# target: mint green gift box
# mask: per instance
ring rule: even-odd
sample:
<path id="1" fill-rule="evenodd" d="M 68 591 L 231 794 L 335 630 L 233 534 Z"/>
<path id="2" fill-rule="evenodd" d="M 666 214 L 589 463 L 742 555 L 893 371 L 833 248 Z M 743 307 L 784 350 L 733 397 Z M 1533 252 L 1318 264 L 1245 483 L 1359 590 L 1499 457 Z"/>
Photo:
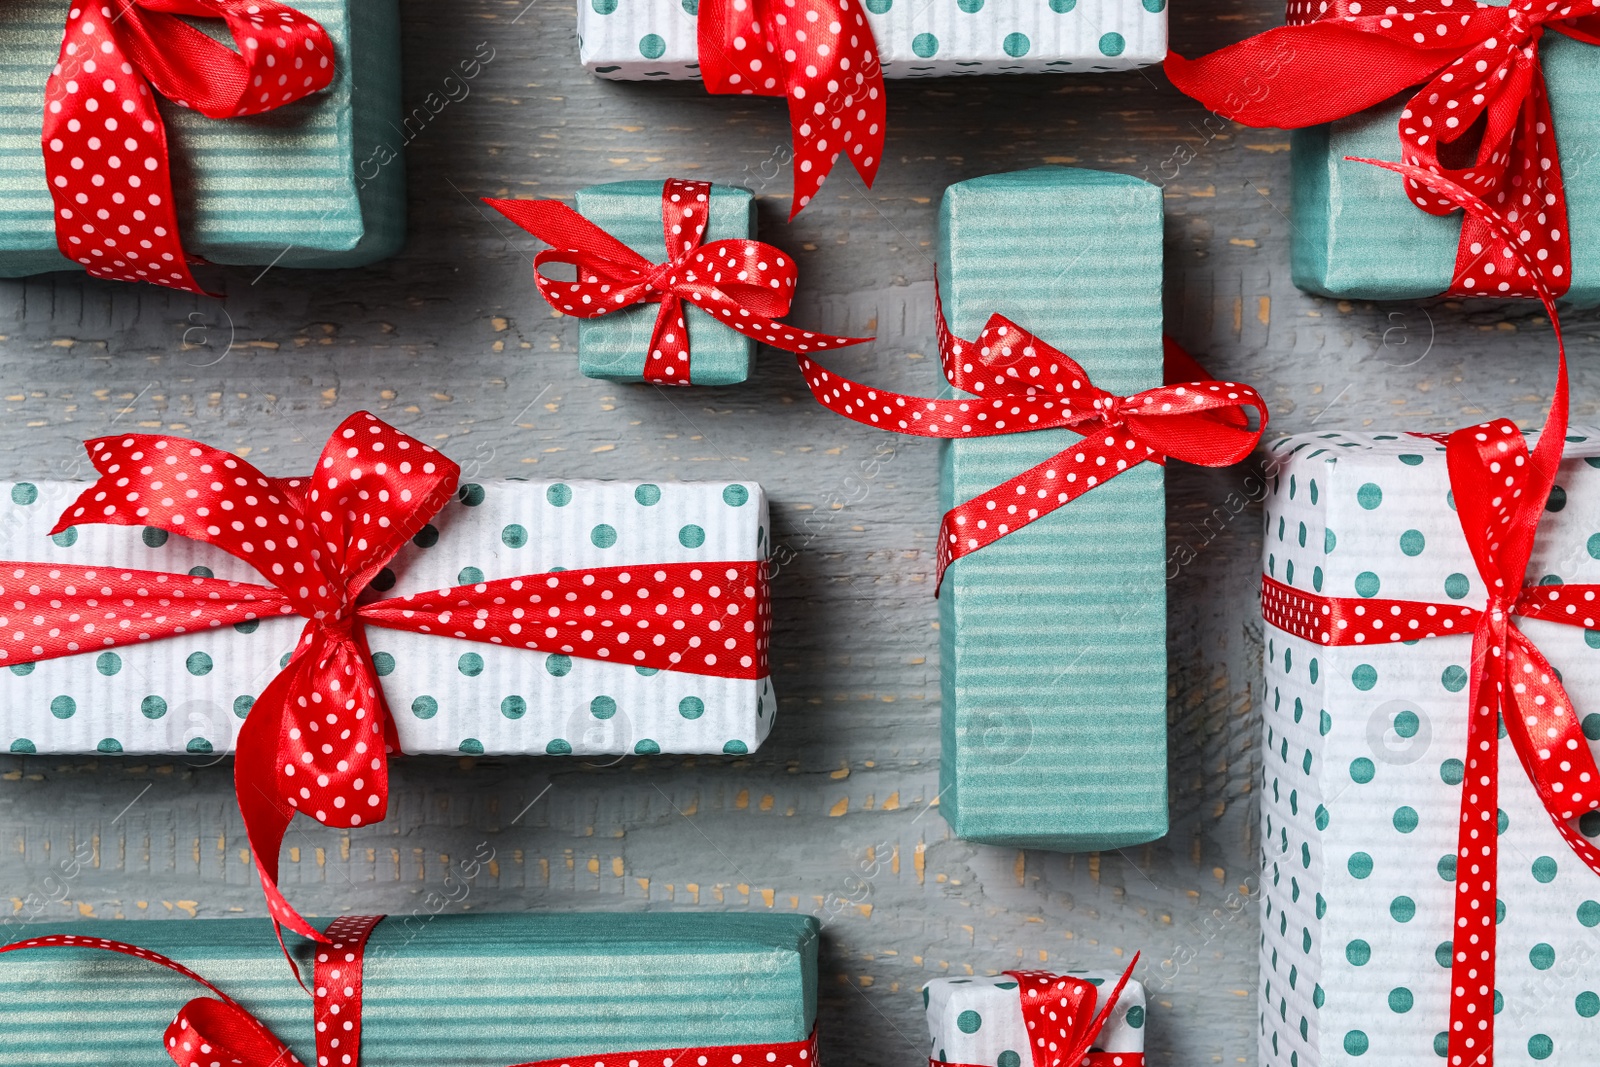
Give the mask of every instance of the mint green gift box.
<path id="1" fill-rule="evenodd" d="M 940 595 L 943 753 L 940 810 L 959 837 L 980 842 L 1066 851 L 1109 849 L 1153 840 L 1167 833 L 1165 519 L 1163 468 L 1149 463 L 1136 465 L 1075 500 L 952 564 Z M 956 335 L 974 340 L 992 313 L 1001 313 L 1077 361 L 1101 389 L 1125 396 L 1160 384 L 1162 375 L 1162 202 L 1160 189 L 1134 178 L 1082 169 L 1046 167 L 966 181 L 948 188 L 941 206 L 938 265 L 944 311 Z M 949 509 L 1037 465 L 1081 438 L 1067 430 L 1052 430 L 943 443 L 940 507 Z"/>
<path id="2" fill-rule="evenodd" d="M 576 194 L 576 211 L 654 264 L 667 261 L 662 215 L 663 181 L 633 180 L 586 187 Z M 579 321 L 579 371 L 587 377 L 624 383 L 644 382 L 645 365 L 659 303 L 645 303 L 597 318 Z M 745 336 L 714 321 L 710 315 L 685 301 L 683 305 L 690 344 L 690 385 L 720 386 L 741 383 L 748 378 L 756 343 Z M 756 212 L 753 194 L 742 188 L 714 184 L 711 188 L 709 218 L 703 244 L 726 239 L 753 239 L 756 234 Z"/>
<path id="3" fill-rule="evenodd" d="M 1416 299 L 1447 292 L 1453 276 L 1463 216 L 1459 212 L 1443 217 L 1428 215 L 1409 201 L 1401 175 L 1344 158 L 1401 159 L 1398 123 L 1404 104 L 1415 92 L 1411 89 L 1393 102 L 1333 123 L 1292 132 L 1292 279 L 1297 287 L 1320 295 L 1352 299 Z M 1560 153 L 1572 247 L 1572 283 L 1564 301 L 1575 307 L 1600 305 L 1600 110 L 1593 105 L 1600 92 L 1600 49 L 1550 31 L 1538 41 Z"/>
<path id="4" fill-rule="evenodd" d="M 190 252 L 218 264 L 316 268 L 357 267 L 395 254 L 404 242 L 406 177 L 399 153 L 418 120 L 402 125 L 398 4 L 393 0 L 292 0 L 295 8 L 323 25 L 336 46 L 336 76 L 328 91 L 258 116 L 216 121 L 162 100 L 161 107 L 173 163 L 173 180 L 183 245 Z M 59 57 L 69 0 L 3 0 L 0 4 L 0 277 L 20 277 L 52 271 L 82 269 L 58 251 L 40 143 L 46 78 Z M 199 18 L 194 25 L 233 46 L 222 21 Z"/>
<path id="5" fill-rule="evenodd" d="M 391 916 L 377 926 L 367 946 L 363 980 L 361 1067 L 417 1067 L 424 1064 L 496 1067 L 567 1056 L 586 1066 L 613 1052 L 801 1041 L 812 1031 L 816 997 L 817 923 L 809 917 L 723 914 L 528 914 L 430 915 L 420 908 L 413 916 Z M 162 1034 L 183 1004 L 207 990 L 155 964 L 103 951 L 73 948 L 27 951 L 0 956 L 0 1065 L 7 1067 L 170 1067 Z M 12 925 L 7 940 L 58 932 L 125 941 L 173 958 L 220 987 L 291 1047 L 304 1064 L 314 1064 L 312 1000 L 295 982 L 266 921 L 221 919 Z M 293 950 L 303 975 L 312 975 L 312 946 L 300 941 Z"/>

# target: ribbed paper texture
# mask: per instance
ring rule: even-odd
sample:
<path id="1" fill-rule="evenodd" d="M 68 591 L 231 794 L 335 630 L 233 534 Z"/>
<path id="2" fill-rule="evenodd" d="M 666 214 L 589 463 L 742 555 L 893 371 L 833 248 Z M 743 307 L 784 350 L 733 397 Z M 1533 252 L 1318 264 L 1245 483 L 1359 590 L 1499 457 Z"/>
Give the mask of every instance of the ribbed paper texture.
<path id="1" fill-rule="evenodd" d="M 1033 1062 L 1030 1053 L 1031 1039 L 1024 1023 L 1016 980 L 1005 974 L 964 978 L 940 978 L 930 981 L 922 992 L 931 1041 L 930 1056 L 944 1062 L 981 1067 L 1022 1067 Z M 1113 1053 L 1143 1053 L 1145 1045 L 1146 997 L 1142 983 L 1130 978 L 1092 1048 Z M 1120 972 L 1090 971 L 1061 972 L 1089 981 L 1099 988 L 1095 1014 L 1103 1008 L 1104 1000 L 1120 979 Z"/>
<path id="2" fill-rule="evenodd" d="M 1443 1062 L 1451 986 L 1450 951 L 1471 658 L 1471 635 L 1431 638 L 1412 643 L 1324 648 L 1267 626 L 1262 807 L 1261 1064 L 1273 1067 L 1402 1067 Z M 1284 438 L 1272 447 L 1279 466 L 1266 501 L 1263 571 L 1298 590 L 1347 598 L 1370 596 L 1482 607 L 1486 595 L 1450 500 L 1445 450 L 1432 441 L 1403 435 L 1329 432 Z M 1569 1067 L 1593 1064 L 1600 1020 L 1600 882 L 1558 835 L 1507 739 L 1500 746 L 1496 1063 Z M 1600 582 L 1600 431 L 1574 426 L 1527 574 L 1528 582 Z M 1558 669 L 1590 741 L 1600 737 L 1600 631 L 1518 618 L 1516 623 Z M 1584 834 L 1600 837 L 1600 820 L 1589 814 L 1578 823 Z"/>
<path id="3" fill-rule="evenodd" d="M 942 813 L 963 839 L 1072 851 L 1115 847 L 1159 838 L 1167 829 L 1165 542 L 1164 483 L 1160 466 L 1140 464 L 1047 516 L 952 564 L 940 596 L 943 706 Z M 1162 202 L 1159 189 L 1131 177 L 1050 166 L 966 181 L 947 190 L 940 215 L 939 269 L 945 312 L 957 335 L 974 339 L 992 313 L 1001 312 L 1078 361 L 1099 387 L 1124 396 L 1159 384 L 1161 377 Z M 1036 465 L 1080 438 L 1067 431 L 1047 431 L 947 443 L 942 450 L 941 508 L 969 499 Z"/>
<path id="4" fill-rule="evenodd" d="M 427 754 L 552 754 L 746 753 L 757 748 L 770 729 L 777 702 L 768 679 L 711 678 L 368 626 L 368 639 L 404 752 Z M 566 568 L 766 559 L 769 542 L 765 496 L 755 483 L 643 483 L 576 480 L 468 483 L 374 583 L 393 595 Z M 221 755 L 231 751 L 239 723 L 293 646 L 305 620 L 291 615 L 95 653 L 0 669 L 0 746 L 15 752 Z M 83 488 L 83 482 L 0 483 L 0 558 L 192 573 L 201 566 L 219 578 L 264 583 L 252 567 L 210 545 L 142 528 L 84 525 L 51 539 L 47 531 Z"/>
<path id="5" fill-rule="evenodd" d="M 1436 217 L 1423 212 L 1408 199 L 1401 176 L 1345 157 L 1400 160 L 1399 117 L 1408 94 L 1392 103 L 1331 124 L 1294 132 L 1292 139 L 1294 225 L 1291 232 L 1294 284 L 1313 293 L 1351 299 L 1412 299 L 1439 294 L 1449 288 L 1455 265 L 1462 215 Z M 1572 287 L 1566 298 L 1579 308 L 1600 304 L 1600 113 L 1593 105 L 1600 88 L 1600 49 L 1550 32 L 1539 43 L 1559 144 L 1573 250 Z"/>
<path id="6" fill-rule="evenodd" d="M 655 264 L 667 261 L 662 221 L 662 181 L 636 180 L 587 187 L 576 194 L 576 211 Z M 641 382 L 659 304 L 649 303 L 579 323 L 579 367 L 584 376 L 621 382 Z M 689 330 L 691 385 L 733 385 L 748 378 L 755 342 L 713 321 L 707 313 L 685 302 L 685 320 Z M 710 201 L 710 217 L 704 243 L 727 239 L 748 239 L 756 236 L 756 216 L 753 194 L 741 188 L 713 184 Z"/>
<path id="7" fill-rule="evenodd" d="M 805 1039 L 815 1018 L 817 924 L 807 917 L 690 914 L 420 915 L 380 922 L 368 946 L 363 993 L 362 1067 L 497 1067 L 561 1056 L 589 1056 L 584 1067 L 607 1052 Z M 90 950 L 51 950 L 0 956 L 0 1065 L 7 1067 L 171 1067 L 161 1034 L 183 1004 L 206 990 L 151 963 Z M 71 933 L 127 941 L 164 954 L 195 969 L 241 1003 L 309 1064 L 315 1064 L 310 998 L 296 985 L 266 922 L 251 920 L 105 921 L 62 926 L 12 927 L 7 933 Z M 309 983 L 310 948 L 302 943 L 295 952 Z"/>
<path id="8" fill-rule="evenodd" d="M 337 74 L 329 91 L 260 116 L 216 121 L 163 101 L 162 110 L 173 161 L 174 194 L 186 249 L 215 263 L 306 267 L 359 266 L 395 253 L 404 240 L 404 163 L 399 157 L 379 167 L 380 145 L 398 153 L 405 138 L 400 111 L 399 16 L 395 0 L 296 0 L 296 8 L 321 22 L 336 45 Z M 80 269 L 58 252 L 40 142 L 46 77 L 58 58 L 68 6 L 67 0 L 8 0 L 0 6 L 0 277 L 18 277 L 47 271 Z M 197 20 L 195 24 L 232 44 L 220 20 Z"/>
<path id="9" fill-rule="evenodd" d="M 1163 61 L 1166 53 L 1166 0 L 864 0 L 885 77 L 896 78 L 1002 73 L 1089 72 L 1130 69 Z M 578 31 L 582 61 L 589 70 L 604 77 L 627 80 L 685 80 L 698 78 L 696 0 L 578 0 Z"/>

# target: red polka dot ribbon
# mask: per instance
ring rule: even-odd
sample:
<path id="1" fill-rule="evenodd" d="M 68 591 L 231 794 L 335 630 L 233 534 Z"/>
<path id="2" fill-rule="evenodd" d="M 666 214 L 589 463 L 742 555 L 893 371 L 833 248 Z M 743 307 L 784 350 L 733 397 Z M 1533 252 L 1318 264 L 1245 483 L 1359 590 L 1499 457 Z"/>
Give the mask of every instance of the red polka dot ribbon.
<path id="1" fill-rule="evenodd" d="M 704 310 L 721 324 L 759 342 L 797 353 L 849 346 L 871 340 L 815 333 L 774 321 L 788 313 L 797 286 L 797 270 L 791 258 L 773 246 L 752 240 L 732 239 L 702 244 L 709 214 L 710 183 L 669 179 L 664 183 L 662 197 L 663 228 L 668 252 L 667 263 L 654 264 L 558 200 L 486 200 L 491 206 L 552 247 L 536 254 L 533 273 L 541 295 L 560 313 L 592 319 L 642 303 L 659 302 L 660 306 L 648 345 L 643 378 L 661 385 L 690 385 L 690 343 L 682 305 L 686 301 Z M 547 262 L 574 265 L 576 281 L 554 280 L 540 271 Z"/>
<path id="2" fill-rule="evenodd" d="M 795 172 L 791 219 L 812 200 L 841 154 L 846 156 L 869 188 L 872 184 L 883 154 L 886 122 L 886 97 L 876 43 L 860 0 L 701 0 L 698 10 L 698 55 L 703 82 L 710 93 L 785 97 L 789 108 Z"/>
<path id="3" fill-rule="evenodd" d="M 1092 1047 L 1104 1029 L 1139 959 L 1137 952 L 1097 1014 L 1098 989 L 1094 983 L 1081 978 L 1035 970 L 1003 972 L 1016 980 L 1033 1067 L 1145 1067 L 1144 1053 L 1099 1051 Z M 967 1067 L 931 1057 L 929 1067 Z"/>
<path id="4" fill-rule="evenodd" d="M 1252 126 L 1296 128 L 1334 121 L 1381 103 L 1405 89 L 1421 85 L 1402 113 L 1399 126 L 1403 162 L 1444 178 L 1487 201 L 1503 215 L 1542 268 L 1545 284 L 1559 296 L 1570 286 L 1571 249 L 1557 138 L 1537 48 L 1546 29 L 1592 44 L 1600 43 L 1600 0 L 1512 0 L 1504 7 L 1437 0 L 1290 0 L 1289 23 L 1195 60 L 1169 55 L 1165 68 L 1174 85 L 1223 115 Z M 1536 297 L 1535 286 L 1510 245 L 1484 219 L 1469 215 L 1463 224 L 1450 295 Z M 1460 207 L 1448 196 L 1431 192 L 1419 178 L 1406 177 L 1406 194 L 1422 211 L 1442 216 Z"/>
<path id="5" fill-rule="evenodd" d="M 1166 341 L 1166 385 L 1125 398 L 1096 387 L 1079 364 L 1003 316 L 993 315 L 975 343 L 952 335 L 936 294 L 938 344 L 944 374 L 953 387 L 978 399 L 926 399 L 868 387 L 836 375 L 802 356 L 799 364 L 816 400 L 834 413 L 875 428 L 933 438 L 964 439 L 1067 428 L 1084 439 L 1011 480 L 950 510 L 942 520 L 937 552 L 938 582 L 951 563 L 1037 520 L 1140 462 L 1164 463 L 1168 457 L 1208 466 L 1229 466 L 1250 454 L 1269 418 L 1264 400 L 1248 385 L 1215 381 L 1175 342 Z M 1255 408 L 1261 425 L 1251 430 L 1244 409 Z"/>
<path id="6" fill-rule="evenodd" d="M 199 259 L 186 254 L 181 244 L 165 130 L 154 93 L 216 120 L 264 113 L 327 88 L 334 75 L 334 47 L 323 28 L 291 7 L 269 0 L 71 0 L 59 62 L 47 80 L 42 141 L 47 180 L 54 200 L 57 240 L 62 253 L 97 277 L 126 281 L 142 281 L 196 293 L 204 292 L 189 270 Z M 178 16 L 223 18 L 238 51 L 216 41 Z"/>
<path id="7" fill-rule="evenodd" d="M 1406 164 L 1374 163 L 1419 182 L 1466 210 L 1517 255 L 1550 318 L 1558 344 L 1558 374 L 1549 414 L 1533 450 L 1515 424 L 1505 418 L 1458 430 L 1445 437 L 1447 466 L 1458 519 L 1488 596 L 1483 608 L 1385 599 L 1322 597 L 1263 577 L 1263 614 L 1272 626 L 1318 644 L 1343 646 L 1395 642 L 1470 632 L 1473 639 L 1468 709 L 1467 753 L 1458 834 L 1448 1061 L 1452 1064 L 1492 1064 L 1494 1048 L 1494 979 L 1496 946 L 1499 728 L 1502 723 L 1527 776 L 1563 839 L 1583 862 L 1600 874 L 1600 852 L 1573 827 L 1572 820 L 1600 806 L 1600 773 L 1558 674 L 1512 620 L 1515 615 L 1593 628 L 1600 619 L 1600 585 L 1523 586 L 1538 527 L 1557 474 L 1568 423 L 1568 372 L 1554 298 L 1535 257 L 1506 219 L 1468 189 Z"/>
<path id="8" fill-rule="evenodd" d="M 166 1051 L 178 1067 L 304 1067 L 291 1049 L 250 1013 L 211 982 L 173 959 L 128 943 L 73 935 L 47 935 L 0 946 L 0 953 L 53 948 L 93 949 L 130 956 L 165 967 L 207 988 L 216 998 L 200 997 L 186 1003 L 165 1032 Z M 319 1067 L 359 1067 L 365 951 L 372 933 L 384 916 L 348 916 L 335 919 L 320 938 L 313 971 L 313 1008 L 316 1060 Z M 611 1053 L 529 1062 L 516 1067 L 811 1067 L 817 1062 L 815 1031 L 805 1041 Z"/>
<path id="9" fill-rule="evenodd" d="M 395 553 L 435 515 L 455 490 L 459 469 L 451 459 L 362 411 L 337 428 L 309 478 L 273 479 L 231 454 L 180 438 L 134 434 L 90 440 L 86 449 L 101 477 L 66 510 L 52 532 L 87 523 L 148 526 L 207 542 L 253 565 L 269 586 L 153 571 L 0 561 L 0 664 L 25 663 L 128 645 L 270 616 L 299 615 L 308 620 L 287 665 L 259 695 L 239 732 L 235 764 L 236 793 L 272 918 L 305 937 L 322 938 L 285 900 L 277 886 L 281 841 L 296 811 L 331 827 L 357 827 L 386 817 L 388 752 L 400 749 L 364 632 L 367 625 L 698 675 L 751 679 L 766 677 L 772 613 L 764 562 L 756 560 L 589 568 L 515 577 L 368 601 L 362 594 Z"/>

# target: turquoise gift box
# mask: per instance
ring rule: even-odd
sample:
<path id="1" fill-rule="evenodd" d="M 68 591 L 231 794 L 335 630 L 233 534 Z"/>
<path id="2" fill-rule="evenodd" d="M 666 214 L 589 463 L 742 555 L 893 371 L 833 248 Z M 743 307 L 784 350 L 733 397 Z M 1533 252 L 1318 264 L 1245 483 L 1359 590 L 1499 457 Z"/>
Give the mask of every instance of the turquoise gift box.
<path id="1" fill-rule="evenodd" d="M 397 0 L 294 0 L 293 7 L 322 24 L 336 46 L 336 76 L 328 91 L 259 116 L 217 121 L 163 100 L 160 105 L 173 161 L 173 181 L 183 243 L 189 252 L 219 264 L 320 268 L 361 266 L 396 253 L 405 239 L 405 174 L 400 149 L 422 119 L 401 114 L 399 18 Z M 6 0 L 0 4 L 0 277 L 20 277 L 52 271 L 81 269 L 57 249 L 52 198 L 47 187 L 41 145 L 45 83 L 60 53 L 69 0 Z M 233 46 L 220 19 L 196 19 L 194 25 Z"/>
<path id="2" fill-rule="evenodd" d="M 416 1067 L 423 1064 L 494 1067 L 569 1056 L 586 1067 L 610 1052 L 801 1041 L 813 1030 L 816 1000 L 817 922 L 806 916 L 711 914 L 534 914 L 426 915 L 388 917 L 376 927 L 366 949 L 362 990 L 361 1067 Z M 170 1067 L 162 1034 L 184 1003 L 206 990 L 150 961 L 74 947 L 0 955 L 0 1065 L 7 1067 Z M 219 987 L 288 1044 L 304 1064 L 314 1064 L 312 1000 L 295 982 L 266 920 L 120 921 L 9 927 L 10 939 L 56 932 L 125 941 L 176 959 Z M 311 944 L 292 948 L 303 975 L 312 975 Z"/>
<path id="3" fill-rule="evenodd" d="M 1163 467 L 1144 462 L 1062 507 L 951 565 L 940 596 L 942 711 L 941 812 L 960 838 L 982 842 L 1065 851 L 1093 851 L 1150 841 L 1167 833 L 1166 536 Z M 975 339 L 992 313 L 1001 313 L 1080 363 L 1098 387 L 1125 396 L 1162 383 L 1162 198 L 1160 189 L 1135 178 L 1081 169 L 1044 167 L 966 181 L 948 188 L 941 206 L 937 265 L 945 314 L 957 336 Z M 947 510 L 1042 462 L 1080 438 L 1065 429 L 945 442 L 942 446 L 941 507 Z"/>
<path id="4" fill-rule="evenodd" d="M 1320 295 L 1352 299 L 1417 299 L 1446 292 L 1452 280 L 1462 222 L 1461 213 L 1440 217 L 1423 212 L 1408 200 L 1401 175 L 1344 158 L 1401 159 L 1398 124 L 1403 105 L 1415 91 L 1409 90 L 1393 102 L 1329 124 L 1294 131 L 1291 138 L 1292 174 L 1292 279 L 1297 287 Z M 1578 308 L 1600 304 L 1600 143 L 1600 110 L 1593 105 L 1600 88 L 1600 48 L 1551 32 L 1538 42 L 1560 151 L 1572 249 L 1572 285 L 1564 301 Z"/>
<path id="5" fill-rule="evenodd" d="M 666 262 L 667 254 L 662 216 L 662 181 L 634 180 L 597 185 L 578 190 L 575 207 L 580 214 L 653 263 Z M 625 383 L 641 383 L 659 303 L 646 303 L 592 319 L 579 320 L 579 371 L 587 377 Z M 689 338 L 690 384 L 715 386 L 736 384 L 748 379 L 755 346 L 751 339 L 714 321 L 709 314 L 685 301 L 683 305 Z M 753 239 L 756 235 L 756 213 L 753 194 L 742 188 L 712 184 L 709 217 L 703 243 L 729 239 Z"/>

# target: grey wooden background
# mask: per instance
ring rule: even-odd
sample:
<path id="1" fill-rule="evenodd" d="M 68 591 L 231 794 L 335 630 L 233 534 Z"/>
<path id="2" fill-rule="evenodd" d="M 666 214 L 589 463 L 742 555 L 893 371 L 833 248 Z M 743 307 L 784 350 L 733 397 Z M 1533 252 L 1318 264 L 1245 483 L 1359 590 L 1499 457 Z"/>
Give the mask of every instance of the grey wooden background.
<path id="1" fill-rule="evenodd" d="M 535 297 L 527 259 L 536 244 L 475 204 L 480 195 L 563 196 L 589 182 L 673 174 L 746 184 L 760 193 L 763 235 L 799 258 L 803 291 L 795 320 L 838 332 L 877 331 L 877 345 L 829 357 L 840 370 L 904 392 L 933 390 L 930 247 L 942 188 L 966 177 L 1053 161 L 1117 170 L 1162 183 L 1166 191 L 1168 328 L 1222 376 L 1254 382 L 1272 403 L 1275 431 L 1324 426 L 1447 429 L 1492 412 L 1538 423 L 1555 373 L 1548 323 L 1533 307 L 1341 304 L 1300 294 L 1288 282 L 1288 136 L 1223 124 L 1174 92 L 1159 72 L 891 83 L 889 151 L 873 191 L 842 169 L 798 221 L 788 226 L 782 103 L 709 97 L 696 85 L 625 86 L 592 80 L 577 65 L 571 0 L 408 0 L 405 6 L 407 100 L 416 104 L 486 40 L 496 53 L 464 101 L 448 105 L 408 146 L 412 239 L 400 258 L 350 273 L 213 271 L 223 301 L 57 276 L 0 284 L 0 355 L 6 417 L 0 429 L 0 477 L 77 476 L 78 441 L 118 427 L 172 430 L 240 449 L 270 473 L 302 472 L 340 417 L 363 406 L 445 449 L 476 475 L 761 480 L 774 498 L 776 538 L 793 556 L 777 579 L 776 675 L 782 715 L 770 742 L 748 759 L 644 758 L 600 768 L 568 760 L 396 760 L 391 818 L 350 834 L 297 823 L 284 871 L 291 898 L 313 912 L 434 910 L 449 866 L 487 844 L 497 861 L 451 909 L 796 910 L 825 918 L 822 1010 L 826 1056 L 834 1067 L 915 1063 L 926 1053 L 919 987 L 928 977 L 1025 965 L 1117 967 L 1137 949 L 1153 1001 L 1148 1033 L 1154 1065 L 1255 1062 L 1257 685 L 1261 628 L 1255 612 L 1259 511 L 1217 512 L 1246 472 L 1171 469 L 1168 536 L 1197 554 L 1170 584 L 1171 836 L 1126 852 L 1070 856 L 975 846 L 952 839 L 937 812 L 938 647 L 931 576 L 937 523 L 934 443 L 859 428 L 813 406 L 789 357 L 768 351 L 746 386 L 718 391 L 620 387 L 577 375 L 574 328 Z M 262 911 L 231 791 L 231 763 L 0 757 L 0 908 L 43 923 L 81 916 L 171 919 Z M 1277 23 L 1275 0 L 1178 0 L 1173 45 L 1190 55 Z M 1571 317 L 1577 421 L 1594 421 L 1593 315 Z M 55 863 L 76 847 L 94 856 L 59 905 L 28 904 Z"/>

